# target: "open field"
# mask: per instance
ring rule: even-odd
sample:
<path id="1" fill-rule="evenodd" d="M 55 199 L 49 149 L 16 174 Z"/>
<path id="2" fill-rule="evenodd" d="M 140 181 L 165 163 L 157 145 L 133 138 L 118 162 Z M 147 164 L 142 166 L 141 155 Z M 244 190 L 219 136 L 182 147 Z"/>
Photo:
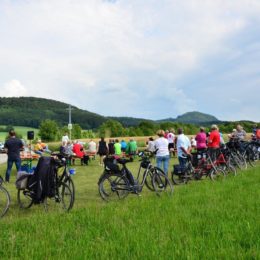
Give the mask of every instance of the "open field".
<path id="1" fill-rule="evenodd" d="M 29 127 L 15 126 L 14 125 L 14 130 L 21 135 L 22 135 L 23 139 L 27 139 L 27 131 L 33 131 L 35 132 L 35 136 L 37 136 L 39 129 Z M 0 141 L 4 141 L 6 137 L 9 134 L 6 132 L 0 132 Z"/>
<path id="2" fill-rule="evenodd" d="M 11 183 L 6 186 L 11 193 L 12 201 L 10 210 L 4 218 L 0 220 L 0 228 L 1 232 L 0 241 L 0 259 L 16 258 L 51 259 L 94 259 L 197 259 L 260 259 L 260 241 L 259 237 L 260 229 L 260 164 L 255 168 L 241 172 L 235 177 L 229 176 L 226 180 L 219 182 L 204 181 L 192 182 L 185 186 L 175 186 L 174 197 L 160 199 L 145 188 L 141 197 L 130 195 L 124 200 L 109 204 L 102 201 L 97 193 L 97 182 L 103 168 L 98 165 L 98 160 L 91 161 L 89 166 L 80 166 L 76 167 L 77 174 L 73 176 L 76 187 L 76 199 L 74 208 L 70 213 L 44 212 L 42 205 L 36 205 L 26 211 L 18 209 L 14 184 L 15 178 L 13 173 Z M 128 165 L 130 169 L 137 172 L 138 161 Z M 0 171 L 4 173 L 5 165 L 0 165 Z"/>

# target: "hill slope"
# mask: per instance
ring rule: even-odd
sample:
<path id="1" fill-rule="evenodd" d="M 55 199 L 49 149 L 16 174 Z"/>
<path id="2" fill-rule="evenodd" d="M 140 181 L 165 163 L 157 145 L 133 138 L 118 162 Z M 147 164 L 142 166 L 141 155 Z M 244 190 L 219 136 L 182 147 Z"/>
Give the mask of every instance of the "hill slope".
<path id="1" fill-rule="evenodd" d="M 55 120 L 59 125 L 63 126 L 68 124 L 68 109 L 69 104 L 49 99 L 30 97 L 14 97 L 10 98 L 0 97 L 0 125 L 17 125 L 38 128 L 41 122 L 46 119 Z M 84 129 L 94 129 L 99 127 L 104 122 L 109 119 L 118 120 L 124 127 L 135 126 L 139 125 L 143 121 L 148 121 L 156 123 L 167 122 L 195 123 L 196 124 L 219 122 L 217 118 L 211 115 L 198 112 L 189 112 L 177 117 L 176 119 L 171 118 L 155 121 L 140 118 L 126 117 L 105 117 L 95 113 L 80 109 L 75 106 L 72 106 L 72 123 L 77 123 Z"/>
<path id="2" fill-rule="evenodd" d="M 177 122 L 184 123 L 199 124 L 216 123 L 220 122 L 217 118 L 211 115 L 195 111 L 191 112 L 188 112 L 184 114 L 179 116 L 175 119 L 173 118 L 169 118 L 161 120 L 156 121 L 158 122 Z"/>
<path id="3" fill-rule="evenodd" d="M 55 120 L 58 124 L 63 125 L 68 124 L 68 110 L 66 110 L 69 105 L 65 103 L 48 99 L 32 97 L 6 98 L 0 96 L 0 124 L 8 125 L 17 125 L 35 127 L 39 127 L 41 121 L 47 119 Z M 72 123 L 76 123 L 80 124 L 82 128 L 86 129 L 99 127 L 102 123 L 106 121 L 106 118 L 100 115 L 72 106 Z"/>

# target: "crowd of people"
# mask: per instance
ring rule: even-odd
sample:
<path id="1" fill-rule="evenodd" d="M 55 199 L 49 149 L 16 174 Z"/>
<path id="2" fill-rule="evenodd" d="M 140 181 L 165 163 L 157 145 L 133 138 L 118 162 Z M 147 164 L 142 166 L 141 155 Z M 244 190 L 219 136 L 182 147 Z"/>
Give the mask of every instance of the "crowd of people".
<path id="1" fill-rule="evenodd" d="M 174 129 L 157 131 L 157 139 L 150 137 L 147 142 L 146 150 L 155 154 L 157 167 L 161 167 L 168 176 L 169 161 L 171 157 L 177 154 L 180 166 L 185 166 L 187 160 L 187 156 L 191 154 L 192 150 L 201 151 L 208 149 L 212 158 L 214 159 L 217 150 L 224 142 L 223 137 L 216 124 L 211 126 L 211 131 L 206 133 L 205 128 L 201 126 L 198 133 L 190 138 L 186 136 L 182 128 L 177 129 L 177 135 Z M 99 155 L 99 164 L 103 167 L 103 158 L 108 155 L 134 157 L 137 152 L 137 144 L 135 140 L 131 139 L 127 142 L 123 139 L 120 142 L 119 139 L 109 139 L 108 144 L 102 136 L 98 143 L 91 139 L 87 144 L 86 149 L 83 144 L 83 143 L 77 140 L 71 141 L 66 132 L 62 137 L 60 149 L 60 152 L 69 155 L 72 165 L 76 158 L 81 158 L 81 165 L 87 165 L 91 156 Z M 5 143 L 5 147 L 8 157 L 5 181 L 9 182 L 12 166 L 14 162 L 18 171 L 21 167 L 20 149 L 23 149 L 24 143 L 18 138 L 12 129 L 9 133 L 9 137 Z M 237 125 L 236 129 L 233 129 L 232 133 L 228 134 L 228 139 L 242 141 L 246 139 L 246 133 L 241 125 Z M 51 153 L 47 144 L 44 143 L 39 139 L 32 150 L 37 154 L 41 156 L 45 153 Z M 256 140 L 260 140 L 260 129 L 254 124 L 252 134 L 252 139 Z"/>
<path id="2" fill-rule="evenodd" d="M 220 147 L 220 146 L 225 144 L 223 136 L 219 129 L 217 125 L 213 124 L 211 128 L 210 132 L 206 132 L 204 127 L 200 127 L 199 131 L 196 135 L 189 138 L 185 135 L 183 129 L 179 128 L 176 136 L 174 129 L 167 130 L 165 131 L 160 129 L 157 133 L 158 138 L 155 141 L 151 136 L 147 142 L 147 151 L 155 153 L 157 167 L 162 168 L 168 176 L 169 161 L 172 153 L 174 157 L 176 150 L 179 163 L 181 167 L 185 167 L 187 162 L 187 158 L 191 153 L 196 151 L 201 152 L 205 151 L 207 148 L 210 155 L 213 160 L 216 158 L 217 151 Z M 233 130 L 231 134 L 228 134 L 228 138 L 231 140 L 244 141 L 246 138 L 246 133 L 241 125 L 237 125 L 236 129 Z M 252 139 L 260 140 L 260 129 L 254 124 L 252 136 Z"/>

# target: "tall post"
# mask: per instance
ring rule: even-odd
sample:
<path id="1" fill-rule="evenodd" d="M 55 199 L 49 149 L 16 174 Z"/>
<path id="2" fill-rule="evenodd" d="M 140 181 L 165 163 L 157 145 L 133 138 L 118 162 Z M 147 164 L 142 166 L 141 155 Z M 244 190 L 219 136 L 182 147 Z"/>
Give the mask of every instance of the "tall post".
<path id="1" fill-rule="evenodd" d="M 69 111 L 69 121 L 68 125 L 69 135 L 70 141 L 71 139 L 71 132 L 72 128 L 71 117 L 71 109 L 72 111 L 71 105 L 68 106 L 70 107 L 66 109 Z"/>

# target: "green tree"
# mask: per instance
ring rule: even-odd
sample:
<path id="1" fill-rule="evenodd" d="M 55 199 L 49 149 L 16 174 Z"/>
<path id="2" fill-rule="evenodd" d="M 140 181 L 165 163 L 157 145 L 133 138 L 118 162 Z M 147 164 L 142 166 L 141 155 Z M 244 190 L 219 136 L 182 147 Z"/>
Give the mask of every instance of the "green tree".
<path id="1" fill-rule="evenodd" d="M 79 124 L 73 124 L 71 134 L 71 138 L 74 139 L 80 139 L 82 136 L 81 131 L 82 133 L 82 129 Z"/>
<path id="2" fill-rule="evenodd" d="M 113 120 L 108 120 L 102 124 L 99 129 L 99 135 L 102 136 L 107 137 L 111 137 L 124 136 L 125 132 L 125 130 L 122 125 L 122 124 L 117 121 Z"/>
<path id="3" fill-rule="evenodd" d="M 154 135 L 156 131 L 156 125 L 151 122 L 146 121 L 142 121 L 139 125 L 138 127 L 141 131 L 143 136 L 144 135 L 145 136 Z"/>
<path id="4" fill-rule="evenodd" d="M 43 139 L 45 141 L 53 141 L 57 140 L 58 132 L 59 131 L 57 123 L 55 121 L 47 119 L 47 120 L 42 121 L 39 128 L 39 133 L 38 133 L 42 140 Z"/>

